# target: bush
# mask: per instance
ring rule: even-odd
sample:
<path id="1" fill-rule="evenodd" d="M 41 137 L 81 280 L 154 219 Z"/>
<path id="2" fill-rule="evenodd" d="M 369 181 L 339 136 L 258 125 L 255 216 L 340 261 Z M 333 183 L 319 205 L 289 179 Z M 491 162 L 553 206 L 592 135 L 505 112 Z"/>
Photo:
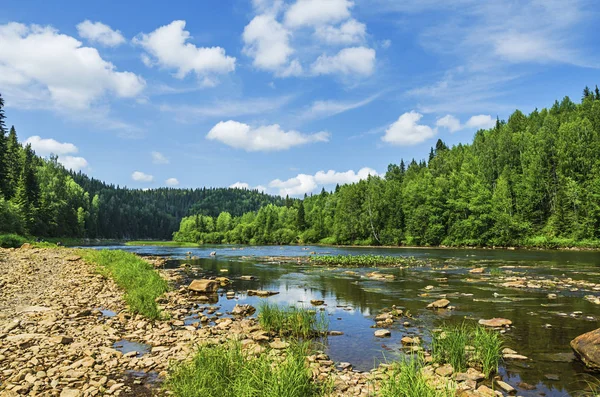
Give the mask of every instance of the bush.
<path id="1" fill-rule="evenodd" d="M 160 313 L 155 299 L 168 290 L 167 284 L 154 269 L 152 265 L 133 254 L 127 252 L 116 250 L 86 250 L 83 256 L 88 261 L 97 265 L 100 273 L 113 278 L 119 287 L 125 290 L 125 299 L 129 307 L 131 312 L 140 314 L 150 319 L 159 319 Z"/>
<path id="2" fill-rule="evenodd" d="M 5 235 L 0 235 L 0 247 L 5 248 L 17 248 L 21 246 L 28 241 L 25 237 L 20 236 L 16 234 L 3 234 Z"/>
<path id="3" fill-rule="evenodd" d="M 284 353 L 284 358 L 280 361 L 273 355 L 263 353 L 257 357 L 248 356 L 243 352 L 239 343 L 231 343 L 223 345 L 213 346 L 202 346 L 190 362 L 174 367 L 170 376 L 166 383 L 166 388 L 178 397 L 216 397 L 229 396 L 252 397 L 307 397 L 324 395 L 324 391 L 319 388 L 312 380 L 312 374 L 306 363 L 305 358 L 309 351 L 307 344 L 292 344 Z"/>

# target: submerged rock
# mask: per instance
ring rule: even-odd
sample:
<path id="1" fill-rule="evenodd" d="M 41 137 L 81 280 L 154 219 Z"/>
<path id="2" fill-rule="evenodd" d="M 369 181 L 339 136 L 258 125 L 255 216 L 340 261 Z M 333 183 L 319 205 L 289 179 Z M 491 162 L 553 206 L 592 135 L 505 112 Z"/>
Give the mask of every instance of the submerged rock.
<path id="1" fill-rule="evenodd" d="M 448 307 L 448 306 L 450 303 L 450 301 L 446 299 L 440 299 L 431 303 L 426 307 L 429 309 L 439 309 Z"/>
<path id="2" fill-rule="evenodd" d="M 590 369 L 596 371 L 600 371 L 600 328 L 581 335 L 577 337 L 570 342 L 570 345 L 578 358 Z"/>
<path id="3" fill-rule="evenodd" d="M 279 292 L 277 291 L 256 290 L 248 290 L 247 293 L 250 296 L 257 295 L 255 296 L 264 297 L 268 297 L 270 296 L 279 294 Z"/>
<path id="4" fill-rule="evenodd" d="M 374 332 L 374 335 L 377 337 L 387 337 L 391 336 L 391 332 L 388 330 L 382 329 L 384 330 L 378 330 Z"/>
<path id="5" fill-rule="evenodd" d="M 494 318 L 490 319 L 481 319 L 479 320 L 479 324 L 484 326 L 491 327 L 507 327 L 511 325 L 512 325 L 512 321 L 508 319 L 500 318 Z"/>

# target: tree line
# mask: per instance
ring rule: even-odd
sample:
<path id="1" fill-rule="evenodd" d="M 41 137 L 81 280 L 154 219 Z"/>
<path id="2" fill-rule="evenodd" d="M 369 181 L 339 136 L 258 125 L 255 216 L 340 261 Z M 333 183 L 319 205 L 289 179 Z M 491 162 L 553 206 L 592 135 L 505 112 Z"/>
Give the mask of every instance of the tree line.
<path id="1" fill-rule="evenodd" d="M 120 239 L 171 239 L 183 217 L 192 214 L 216 217 L 223 210 L 237 217 L 270 204 L 283 204 L 283 199 L 252 190 L 221 188 L 178 189 L 164 188 L 145 190 L 125 188 L 102 182 L 79 172 L 68 171 L 58 161 L 57 157 L 44 158 L 37 156 L 29 144 L 24 146 L 20 143 L 14 125 L 8 131 L 5 123 L 4 100 L 0 94 L 0 234 L 9 233 L 40 237 L 78 237 Z"/>
<path id="2" fill-rule="evenodd" d="M 581 103 L 577 104 L 567 97 L 548 108 L 534 110 L 528 116 L 517 110 L 505 121 L 498 120 L 493 128 L 477 131 L 471 144 L 459 144 L 450 148 L 439 139 L 426 160 L 390 164 L 384 177 L 372 176 L 357 183 L 338 187 L 331 193 L 324 190 L 301 201 L 286 200 L 282 205 L 272 203 L 239 216 L 225 212 L 215 216 L 196 215 L 183 218 L 178 232 L 174 234 L 174 240 L 208 243 L 288 244 L 293 243 L 322 243 L 329 244 L 449 246 L 600 246 L 600 90 L 585 87 Z"/>

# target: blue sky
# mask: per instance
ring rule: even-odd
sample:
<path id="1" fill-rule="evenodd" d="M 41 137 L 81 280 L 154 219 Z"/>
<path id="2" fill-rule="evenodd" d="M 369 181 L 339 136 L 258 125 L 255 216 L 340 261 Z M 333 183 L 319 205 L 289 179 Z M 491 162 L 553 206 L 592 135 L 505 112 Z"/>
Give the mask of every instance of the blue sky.
<path id="1" fill-rule="evenodd" d="M 438 137 L 450 145 L 470 141 L 477 129 L 490 127 L 497 116 L 505 120 L 517 107 L 528 113 L 536 107 L 545 107 L 566 95 L 579 102 L 583 86 L 600 84 L 597 31 L 600 6 L 593 0 L 558 1 L 554 0 L 454 0 L 260 0 L 147 2 L 138 0 L 90 2 L 64 0 L 59 3 L 40 0 L 4 0 L 0 17 L 0 92 L 5 99 L 8 125 L 15 125 L 21 140 L 30 142 L 39 155 L 57 154 L 65 165 L 111 183 L 134 188 L 223 186 L 258 187 L 270 193 L 297 196 L 365 178 L 368 174 L 385 173 L 388 163 L 425 158 Z"/>

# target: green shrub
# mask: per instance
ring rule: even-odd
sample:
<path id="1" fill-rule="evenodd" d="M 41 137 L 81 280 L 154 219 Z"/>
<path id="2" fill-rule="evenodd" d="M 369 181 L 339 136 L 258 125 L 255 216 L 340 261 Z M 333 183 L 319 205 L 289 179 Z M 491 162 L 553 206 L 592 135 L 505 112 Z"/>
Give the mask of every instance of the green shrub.
<path id="1" fill-rule="evenodd" d="M 159 319 L 160 313 L 155 299 L 168 290 L 167 284 L 154 269 L 152 265 L 133 254 L 118 250 L 86 250 L 83 256 L 87 261 L 98 265 L 98 272 L 114 279 L 118 286 L 125 290 L 125 299 L 132 313 L 138 313 L 150 319 Z"/>
<path id="2" fill-rule="evenodd" d="M 16 234 L 2 234 L 4 235 L 0 235 L 0 247 L 5 248 L 17 248 L 21 246 L 29 240 L 26 238 Z"/>
<path id="3" fill-rule="evenodd" d="M 263 353 L 256 357 L 245 355 L 239 343 L 230 343 L 225 345 L 209 346 L 202 346 L 190 362 L 181 364 L 173 368 L 165 387 L 177 397 L 221 397 L 225 396 L 248 397 L 307 397 L 324 395 L 324 390 L 320 389 L 312 380 L 312 374 L 306 363 L 305 358 L 309 351 L 308 344 L 292 344 L 283 353 L 284 358 L 280 361 L 273 354 Z"/>

